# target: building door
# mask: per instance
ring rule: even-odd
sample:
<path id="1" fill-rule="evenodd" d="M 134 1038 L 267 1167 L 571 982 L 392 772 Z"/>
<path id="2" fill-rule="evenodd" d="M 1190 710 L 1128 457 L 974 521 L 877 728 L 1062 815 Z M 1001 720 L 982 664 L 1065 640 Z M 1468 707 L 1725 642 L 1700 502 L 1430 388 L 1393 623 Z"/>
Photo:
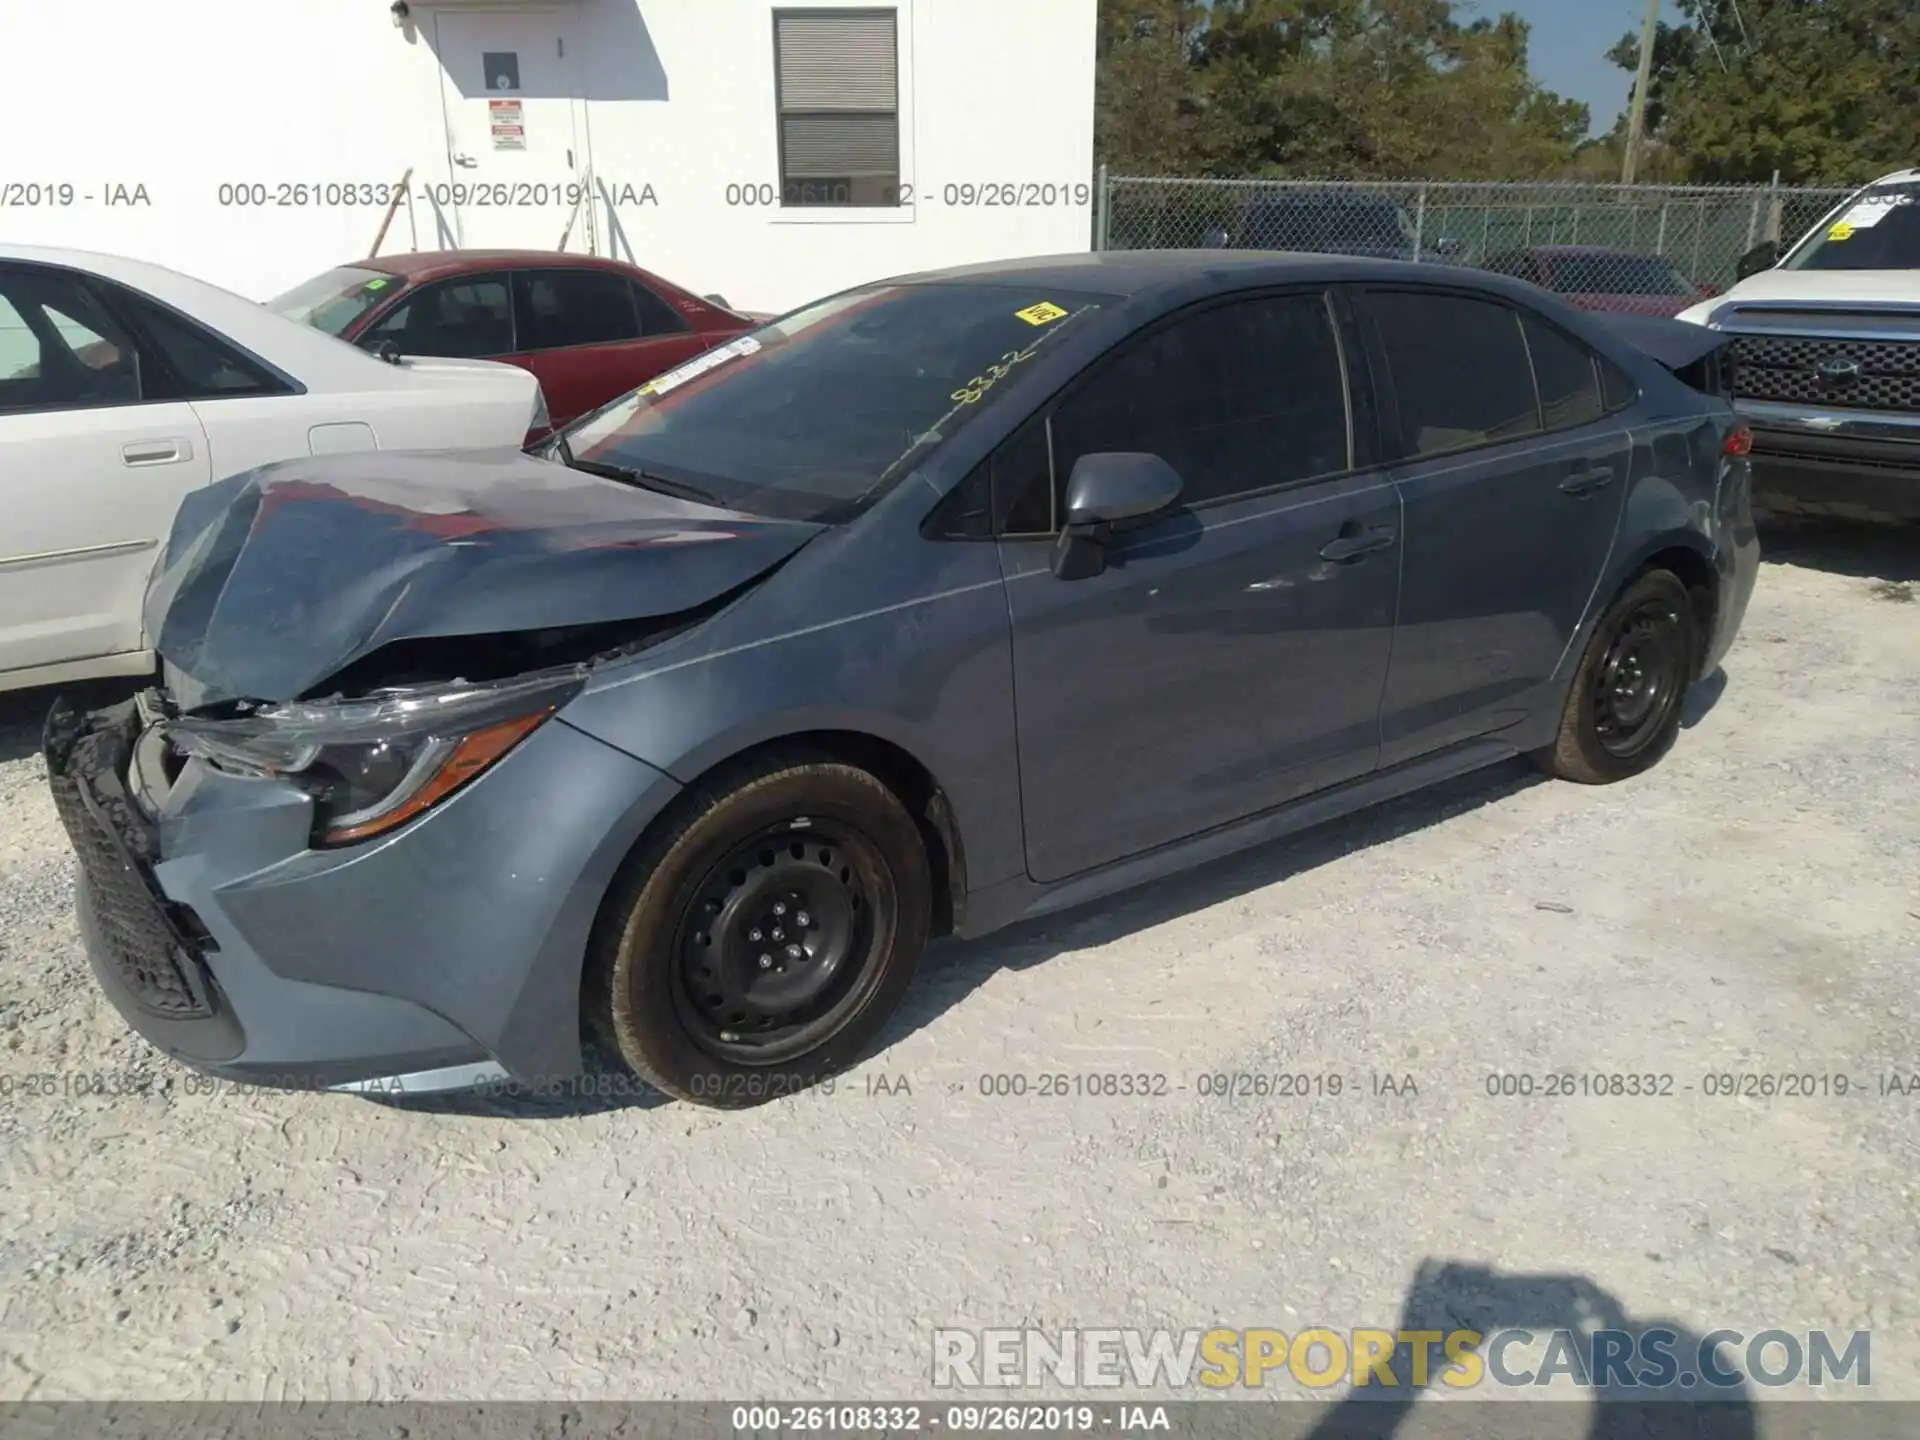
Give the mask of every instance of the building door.
<path id="1" fill-rule="evenodd" d="M 447 138 L 448 181 L 434 193 L 441 231 L 463 248 L 557 248 L 589 175 L 579 48 L 563 11 L 441 12 L 434 19 Z M 568 249 L 590 249 L 592 216 L 584 212 L 574 221 Z"/>

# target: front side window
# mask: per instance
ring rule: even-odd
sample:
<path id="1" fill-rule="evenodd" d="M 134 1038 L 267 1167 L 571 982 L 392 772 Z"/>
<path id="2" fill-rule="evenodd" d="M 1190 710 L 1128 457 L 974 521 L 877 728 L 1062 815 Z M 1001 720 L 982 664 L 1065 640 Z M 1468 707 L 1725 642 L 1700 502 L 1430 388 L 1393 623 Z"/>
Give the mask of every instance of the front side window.
<path id="1" fill-rule="evenodd" d="M 793 207 L 838 206 L 896 206 L 901 203 L 897 12 L 891 8 L 812 8 L 774 12 L 776 115 L 781 205 Z"/>
<path id="2" fill-rule="evenodd" d="M 584 270 L 522 271 L 514 276 L 520 351 L 537 351 L 628 341 L 639 338 L 641 332 L 629 283 L 621 274 Z"/>
<path id="3" fill-rule="evenodd" d="M 506 278 L 497 275 L 468 277 L 440 281 L 420 288 L 365 333 L 357 343 L 369 350 L 389 342 L 403 355 L 460 358 L 486 358 L 510 353 L 514 348 L 513 320 Z"/>
<path id="4" fill-rule="evenodd" d="M 632 473 L 636 484 L 653 475 L 699 489 L 717 503 L 749 513 L 828 522 L 850 519 L 889 490 L 972 418 L 996 402 L 1009 381 L 1100 307 L 1106 296 L 990 283 L 877 284 L 829 297 L 699 355 L 564 430 L 565 449 L 577 461 Z"/>
<path id="5" fill-rule="evenodd" d="M 1786 260 L 1784 268 L 1798 270 L 1920 270 L 1920 182 L 1870 189 L 1822 229 L 1811 236 Z"/>
<path id="6" fill-rule="evenodd" d="M 1349 469 L 1352 462 L 1348 410 L 1340 347 L 1324 294 L 1252 298 L 1214 307 L 1169 324 L 1138 342 L 1061 403 L 1051 419 L 1055 487 L 1065 487 L 1078 456 L 1097 452 L 1138 451 L 1159 455 L 1183 478 L 1182 504 L 1198 504 Z"/>
<path id="7" fill-rule="evenodd" d="M 1518 314 L 1501 304 L 1444 292 L 1376 292 L 1368 298 L 1397 399 L 1403 453 L 1409 458 L 1442 454 L 1537 433 L 1540 425 L 1533 375 Z"/>
<path id="8" fill-rule="evenodd" d="M 403 281 L 392 275 L 364 267 L 339 267 L 309 280 L 266 303 L 268 310 L 340 338 L 359 320 L 401 288 Z"/>
<path id="9" fill-rule="evenodd" d="M 140 352 L 78 276 L 38 271 L 0 269 L 0 411 L 24 412 L 135 403 L 143 398 Z"/>

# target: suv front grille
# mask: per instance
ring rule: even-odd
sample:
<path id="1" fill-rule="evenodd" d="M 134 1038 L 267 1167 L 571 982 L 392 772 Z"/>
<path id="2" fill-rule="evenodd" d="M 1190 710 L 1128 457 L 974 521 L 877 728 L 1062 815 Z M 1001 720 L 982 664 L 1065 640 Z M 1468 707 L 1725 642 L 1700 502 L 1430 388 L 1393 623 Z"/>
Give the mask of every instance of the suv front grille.
<path id="1" fill-rule="evenodd" d="M 151 833 L 119 782 L 119 767 L 125 756 L 130 722 L 116 726 L 56 737 L 51 725 L 47 753 L 49 780 L 58 815 L 75 850 L 104 952 L 103 956 L 141 1008 L 168 1019 L 202 1018 L 214 1012 L 189 977 L 198 973 L 205 940 L 188 938 L 198 923 L 160 896 L 148 873 L 154 860 Z"/>
<path id="2" fill-rule="evenodd" d="M 1760 401 L 1814 404 L 1825 408 L 1920 413 L 1920 340 L 1862 340 L 1743 334 L 1734 339 L 1735 397 Z M 1821 368 L 1850 362 L 1855 368 L 1851 374 L 1826 375 Z"/>

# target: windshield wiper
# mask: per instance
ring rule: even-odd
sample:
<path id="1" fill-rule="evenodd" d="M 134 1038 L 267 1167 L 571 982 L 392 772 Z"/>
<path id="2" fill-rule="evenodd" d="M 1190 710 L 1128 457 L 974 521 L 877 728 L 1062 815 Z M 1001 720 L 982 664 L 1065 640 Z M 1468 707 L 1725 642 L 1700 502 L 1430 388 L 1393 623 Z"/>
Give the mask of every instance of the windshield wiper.
<path id="1" fill-rule="evenodd" d="M 634 467 L 625 467 L 572 457 L 569 451 L 564 463 L 581 471 L 689 501 L 725 508 L 724 503 L 712 492 L 686 482 L 672 479 Z"/>

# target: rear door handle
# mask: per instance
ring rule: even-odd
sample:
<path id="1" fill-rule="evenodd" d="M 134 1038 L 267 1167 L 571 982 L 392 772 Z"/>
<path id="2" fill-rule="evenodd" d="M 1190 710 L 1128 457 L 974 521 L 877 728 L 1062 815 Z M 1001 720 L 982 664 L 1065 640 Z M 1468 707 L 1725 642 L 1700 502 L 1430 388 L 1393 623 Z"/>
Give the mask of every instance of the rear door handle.
<path id="1" fill-rule="evenodd" d="M 1582 467 L 1571 474 L 1557 486 L 1562 492 L 1574 496 L 1583 496 L 1599 490 L 1612 483 L 1616 474 L 1612 467 Z"/>
<path id="2" fill-rule="evenodd" d="M 126 444 L 122 448 L 123 462 L 130 467 L 156 466 L 180 462 L 192 458 L 191 444 L 183 439 L 157 439 Z"/>
<path id="3" fill-rule="evenodd" d="M 1338 564 L 1359 559 L 1365 555 L 1392 545 L 1396 538 L 1396 532 L 1390 529 L 1371 529 L 1356 533 L 1342 534 L 1321 548 L 1318 554 L 1324 559 Z"/>

